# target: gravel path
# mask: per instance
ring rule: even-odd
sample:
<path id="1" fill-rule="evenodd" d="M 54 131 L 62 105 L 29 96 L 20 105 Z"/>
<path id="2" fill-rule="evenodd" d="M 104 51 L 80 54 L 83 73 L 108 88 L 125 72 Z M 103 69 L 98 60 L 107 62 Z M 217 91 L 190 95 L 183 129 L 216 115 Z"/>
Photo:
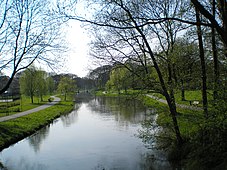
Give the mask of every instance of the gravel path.
<path id="1" fill-rule="evenodd" d="M 176 106 L 180 108 L 183 108 L 192 110 L 199 111 L 204 110 L 200 107 L 192 106 L 181 104 L 177 104 L 176 102 Z M 165 100 L 152 95 L 147 94 L 146 96 L 147 96 L 158 101 L 162 103 L 167 104 L 167 101 Z"/>
<path id="2" fill-rule="evenodd" d="M 22 112 L 15 114 L 3 117 L 0 118 L 0 122 L 2 122 L 17 118 L 23 116 L 36 112 L 40 111 L 41 110 L 45 109 L 52 106 L 56 104 L 60 101 L 60 98 L 53 96 L 50 96 L 55 99 L 53 101 L 40 106 L 33 109 Z"/>

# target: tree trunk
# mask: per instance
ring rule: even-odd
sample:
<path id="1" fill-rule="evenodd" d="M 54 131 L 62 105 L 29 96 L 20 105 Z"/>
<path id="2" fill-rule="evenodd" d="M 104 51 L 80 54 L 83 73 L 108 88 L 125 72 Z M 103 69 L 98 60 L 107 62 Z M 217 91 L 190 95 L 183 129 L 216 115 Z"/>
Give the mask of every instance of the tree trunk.
<path id="1" fill-rule="evenodd" d="M 174 127 L 174 129 L 178 146 L 181 146 L 183 143 L 183 139 L 182 139 L 178 124 L 176 116 L 176 108 L 175 101 L 172 101 L 168 93 L 168 91 L 165 84 L 161 71 L 154 55 L 150 45 L 145 35 L 141 29 L 137 24 L 137 23 L 131 15 L 130 16 L 129 14 L 130 18 L 135 25 L 135 28 L 141 36 L 147 49 L 150 56 L 153 62 L 154 67 L 156 71 L 157 72 L 161 87 L 162 87 L 163 93 L 167 101 L 169 108 L 173 123 Z M 127 13 L 127 8 L 126 11 Z M 129 11 L 128 13 L 130 14 Z"/>
<path id="2" fill-rule="evenodd" d="M 0 95 L 4 93 L 9 87 L 13 80 L 16 73 L 16 71 L 13 71 L 13 72 L 10 78 L 5 86 L 1 89 L 0 90 Z"/>
<path id="3" fill-rule="evenodd" d="M 207 80 L 206 73 L 206 67 L 204 51 L 203 44 L 202 36 L 201 25 L 200 15 L 197 9 L 196 10 L 196 14 L 197 28 L 197 32 L 199 44 L 200 57 L 201 71 L 202 77 L 201 75 L 202 79 L 202 93 L 203 105 L 204 115 L 207 119 L 208 115 L 208 108 L 207 93 L 207 89 L 206 78 Z"/>
<path id="4" fill-rule="evenodd" d="M 33 105 L 34 102 L 33 95 L 32 93 L 30 97 L 31 98 L 31 102 Z"/>
<path id="5" fill-rule="evenodd" d="M 148 49 L 150 56 L 151 57 L 155 68 L 158 75 L 161 86 L 163 91 L 163 95 L 164 95 L 167 101 L 171 116 L 174 128 L 175 133 L 178 146 L 181 146 L 183 144 L 183 140 L 181 136 L 180 130 L 178 125 L 177 116 L 176 118 L 177 113 L 176 109 L 175 100 L 172 100 L 172 99 L 168 93 L 168 91 L 165 84 L 163 77 L 157 62 L 155 57 L 147 40 L 145 36 L 141 30 L 139 29 L 141 28 L 137 28 L 138 32 L 140 33 L 142 37 L 145 42 L 146 46 Z"/>
<path id="6" fill-rule="evenodd" d="M 191 0 L 191 1 L 195 7 L 198 12 L 199 12 L 208 19 L 215 28 L 217 32 L 220 36 L 224 45 L 224 53 L 227 58 L 227 4 L 226 0 L 222 0 L 216 1 L 219 6 L 219 11 L 218 11 L 221 17 L 221 21 L 222 25 L 219 25 L 219 21 L 212 15 L 210 13 L 198 0 Z"/>
<path id="7" fill-rule="evenodd" d="M 42 103 L 43 101 L 43 95 L 41 93 L 40 97 Z"/>
<path id="8" fill-rule="evenodd" d="M 214 81 L 213 98 L 215 101 L 218 97 L 218 91 L 217 91 L 219 84 L 218 86 L 219 80 L 219 71 L 218 60 L 217 49 L 216 44 L 215 33 L 215 29 L 216 28 L 212 27 L 212 50 L 213 54 L 214 70 Z M 213 16 L 215 16 L 215 0 L 213 0 L 212 4 L 213 6 Z"/>
<path id="9" fill-rule="evenodd" d="M 174 127 L 177 140 L 179 146 L 181 146 L 183 142 L 183 140 L 181 136 L 180 130 L 178 124 L 177 118 L 176 116 L 177 114 L 175 102 L 170 96 L 167 91 L 166 89 L 164 92 L 164 95 L 166 99 L 170 110 L 171 116 L 173 123 Z"/>
<path id="10" fill-rule="evenodd" d="M 66 102 L 67 97 L 67 93 L 65 92 L 64 99 Z"/>
<path id="11" fill-rule="evenodd" d="M 181 99 L 182 101 L 186 101 L 185 96 L 185 90 L 184 86 L 184 82 L 181 78 Z"/>
<path id="12" fill-rule="evenodd" d="M 169 63 L 171 61 L 168 61 L 168 80 L 169 91 L 169 95 L 171 103 L 171 105 L 174 105 L 172 106 L 171 107 L 175 108 L 176 111 L 176 105 L 175 100 L 174 94 L 173 83 L 173 76 L 172 69 L 171 65 L 172 67 L 171 63 Z M 174 113 L 177 114 L 177 112 Z"/>

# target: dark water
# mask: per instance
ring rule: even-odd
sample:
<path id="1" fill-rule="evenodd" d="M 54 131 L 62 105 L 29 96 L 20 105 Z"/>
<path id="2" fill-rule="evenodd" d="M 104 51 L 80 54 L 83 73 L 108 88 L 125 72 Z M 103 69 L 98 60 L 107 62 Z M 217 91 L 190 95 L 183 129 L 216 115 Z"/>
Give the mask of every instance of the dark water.
<path id="1" fill-rule="evenodd" d="M 158 153 L 157 151 L 147 148 L 140 138 L 138 138 L 138 130 L 141 129 L 141 122 L 148 118 L 149 113 L 153 111 L 145 108 L 138 102 L 134 100 L 128 100 L 116 98 L 96 98 L 85 101 L 81 101 L 70 114 L 61 117 L 52 124 L 42 129 L 33 135 L 4 150 L 0 154 L 0 169 L 15 170 L 100 170 L 110 170 L 114 169 L 119 170 L 125 170 L 170 169 L 170 167 L 164 156 Z"/>

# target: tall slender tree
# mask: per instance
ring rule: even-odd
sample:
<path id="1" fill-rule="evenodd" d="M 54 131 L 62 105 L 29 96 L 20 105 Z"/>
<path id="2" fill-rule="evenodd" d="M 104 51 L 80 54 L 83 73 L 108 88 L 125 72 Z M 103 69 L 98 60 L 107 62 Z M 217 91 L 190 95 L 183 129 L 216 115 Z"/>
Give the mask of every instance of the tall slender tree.
<path id="1" fill-rule="evenodd" d="M 64 99 L 66 102 L 67 98 L 67 95 L 70 93 L 75 92 L 77 87 L 76 88 L 76 84 L 75 80 L 72 79 L 66 76 L 65 76 L 63 77 L 62 77 L 59 83 L 58 87 L 58 91 L 62 94 L 64 95 Z"/>
<path id="2" fill-rule="evenodd" d="M 36 95 L 37 87 L 37 81 L 36 77 L 37 69 L 32 65 L 23 72 L 20 78 L 20 86 L 21 94 L 23 94 L 30 97 L 31 101 L 31 103 L 34 103 L 34 96 Z"/>
<path id="3" fill-rule="evenodd" d="M 207 92 L 207 78 L 206 67 L 205 58 L 203 42 L 202 35 L 201 23 L 200 14 L 196 6 L 195 8 L 196 12 L 197 28 L 197 32 L 199 44 L 199 48 L 200 54 L 199 53 L 201 65 L 202 84 L 202 92 L 203 104 L 204 116 L 207 117 L 208 117 L 208 109 Z"/>

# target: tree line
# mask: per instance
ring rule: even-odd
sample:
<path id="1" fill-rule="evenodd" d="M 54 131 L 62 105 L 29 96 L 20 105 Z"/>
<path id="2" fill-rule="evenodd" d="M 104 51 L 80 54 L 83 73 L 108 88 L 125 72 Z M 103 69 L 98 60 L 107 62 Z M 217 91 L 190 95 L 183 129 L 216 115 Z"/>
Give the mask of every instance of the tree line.
<path id="1" fill-rule="evenodd" d="M 24 95 L 30 97 L 31 101 L 31 103 L 34 103 L 34 97 L 37 97 L 42 103 L 43 99 L 43 96 L 48 95 L 60 94 L 64 96 L 64 100 L 67 100 L 67 96 L 73 94 L 71 93 L 75 94 L 78 90 L 84 89 L 84 87 L 89 87 L 89 81 L 87 78 L 80 78 L 73 74 L 63 74 L 49 73 L 40 68 L 37 67 L 33 65 L 32 65 L 25 69 L 25 70 L 18 73 L 16 75 L 8 90 L 7 89 L 7 94 L 5 93 L 1 96 L 3 97 L 7 95 L 7 97 L 12 97 L 13 99 L 17 99 L 22 95 Z M 3 74 L 0 77 L 2 87 L 3 85 L 7 83 L 10 78 Z M 92 86 L 91 82 L 90 86 Z"/>
<path id="2" fill-rule="evenodd" d="M 28 67 L 24 72 L 22 72 L 19 80 L 20 84 L 20 91 L 22 95 L 30 96 L 32 104 L 34 101 L 34 96 L 36 96 L 41 100 L 39 101 L 43 101 L 43 96 L 46 95 L 56 94 L 56 93 L 60 94 L 64 96 L 64 100 L 66 101 L 69 94 L 76 93 L 77 87 L 76 81 L 74 75 L 67 74 L 59 75 L 52 75 L 41 69 L 39 69 L 32 65 L 32 66 Z"/>

